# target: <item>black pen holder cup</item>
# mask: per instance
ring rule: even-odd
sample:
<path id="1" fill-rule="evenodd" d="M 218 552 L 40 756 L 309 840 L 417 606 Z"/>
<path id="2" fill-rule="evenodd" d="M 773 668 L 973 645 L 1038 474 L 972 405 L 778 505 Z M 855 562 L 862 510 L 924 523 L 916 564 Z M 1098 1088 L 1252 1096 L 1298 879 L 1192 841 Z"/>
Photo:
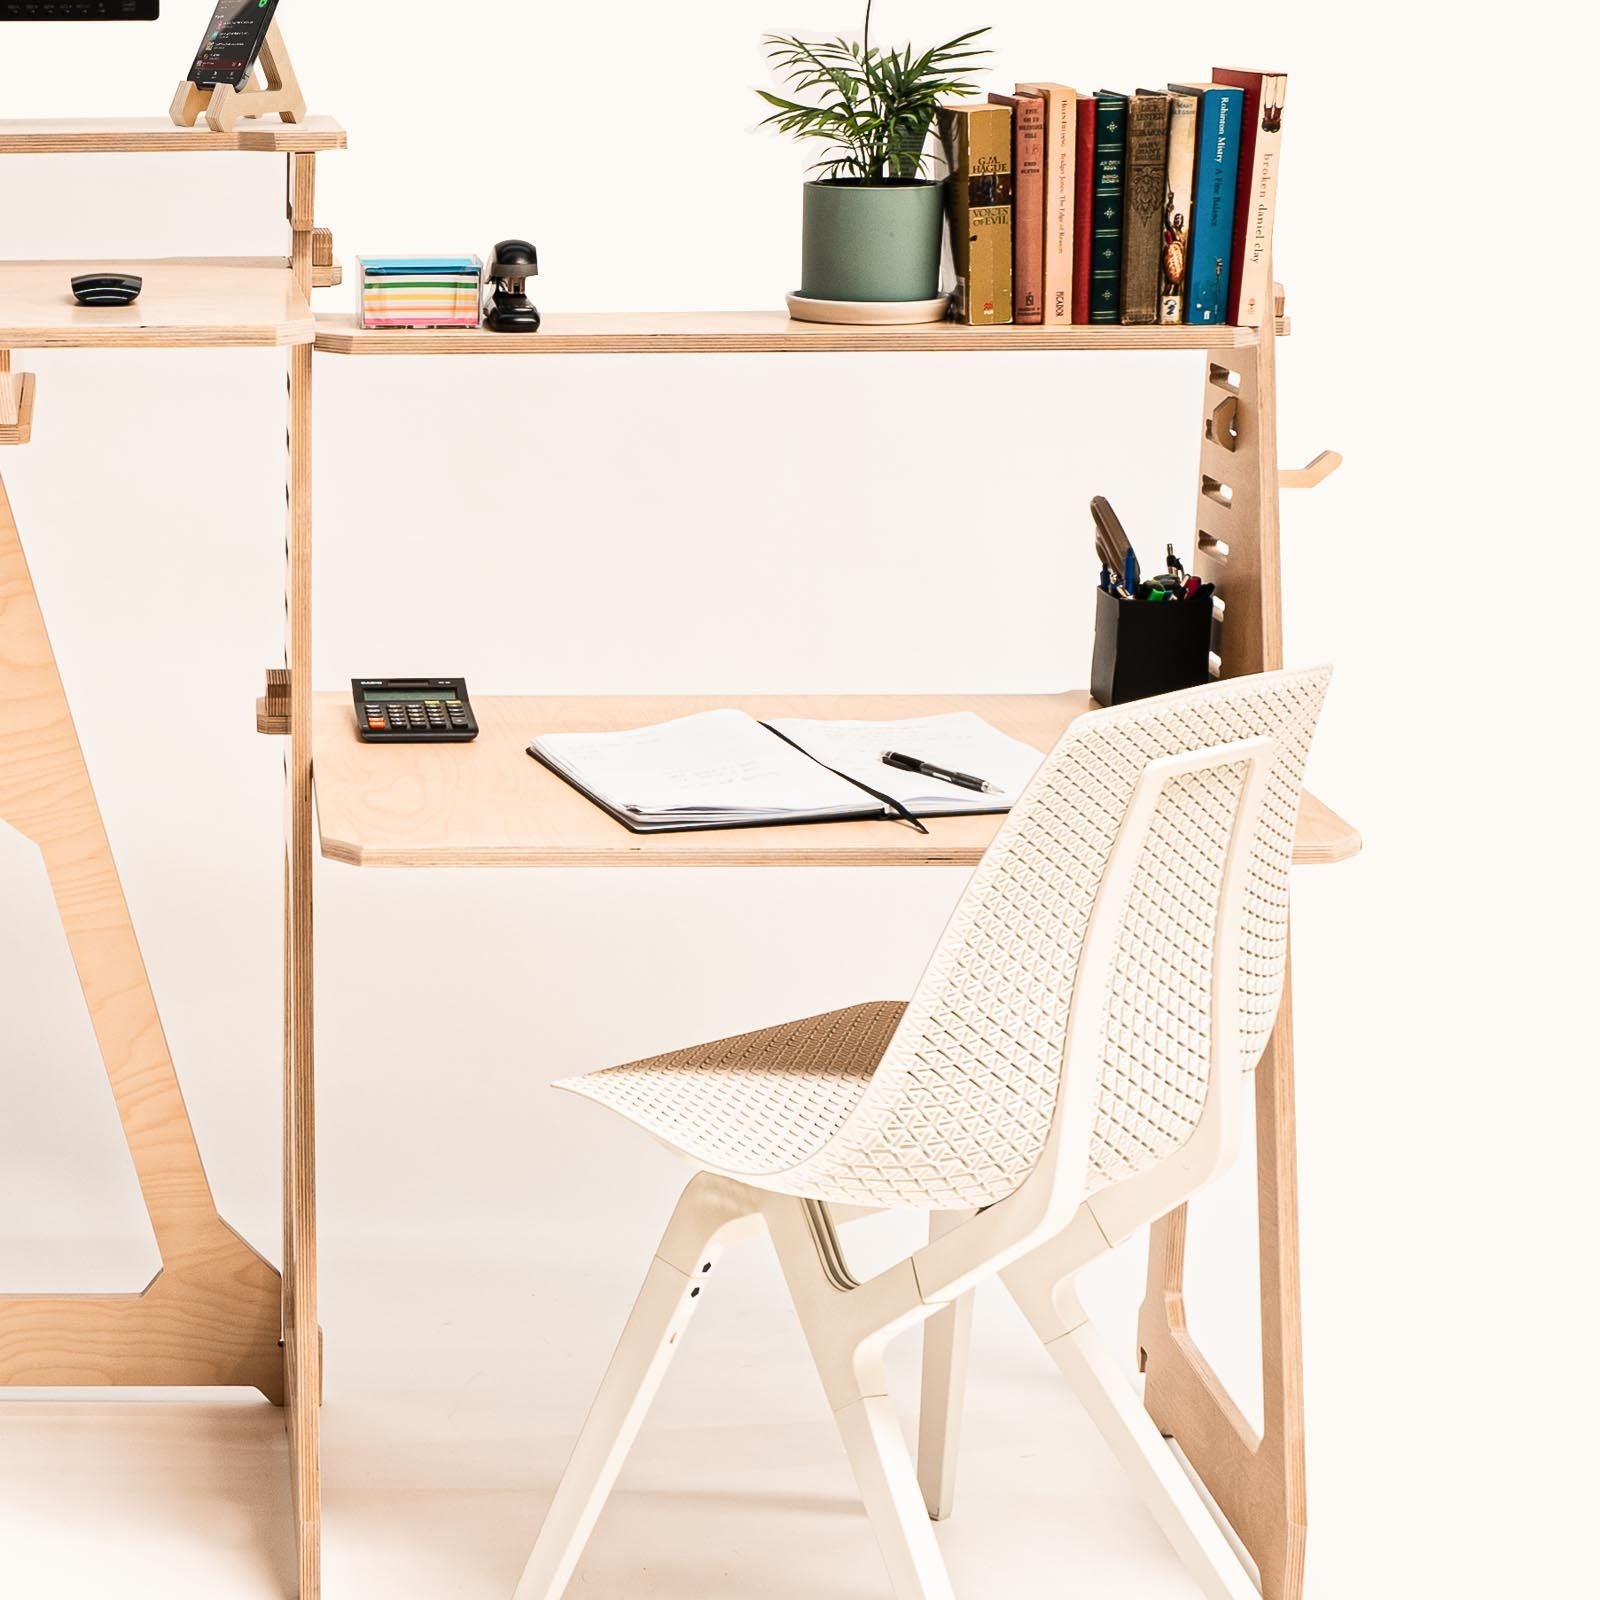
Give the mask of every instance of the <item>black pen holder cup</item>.
<path id="1" fill-rule="evenodd" d="M 1095 701 L 1105 707 L 1203 685 L 1208 683 L 1214 597 L 1162 602 L 1122 598 L 1103 589 L 1096 590 L 1096 628 L 1090 688 Z"/>

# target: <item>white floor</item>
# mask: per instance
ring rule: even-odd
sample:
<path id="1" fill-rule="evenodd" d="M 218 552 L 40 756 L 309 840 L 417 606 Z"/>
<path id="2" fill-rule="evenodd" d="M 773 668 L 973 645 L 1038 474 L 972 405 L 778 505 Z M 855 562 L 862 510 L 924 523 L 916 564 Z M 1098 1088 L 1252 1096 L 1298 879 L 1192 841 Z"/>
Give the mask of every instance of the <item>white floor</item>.
<path id="1" fill-rule="evenodd" d="M 508 1600 L 649 1248 L 627 1241 L 563 1250 L 556 1234 L 520 1260 L 375 1262 L 334 1249 L 326 1254 L 324 1321 L 340 1333 L 329 1345 L 325 1440 L 325 1588 L 330 1600 Z M 887 1582 L 781 1285 L 758 1243 L 730 1253 L 570 1590 L 576 1596 L 886 1600 Z M 184 1406 L 166 1398 L 105 1403 L 40 1399 L 0 1404 L 0 1594 L 66 1600 L 115 1592 L 120 1600 L 201 1596 L 211 1600 L 278 1600 L 292 1590 L 292 1550 L 281 1413 L 251 1397 Z M 971 1398 L 958 1515 L 939 1534 L 962 1597 L 1189 1597 L 1195 1592 L 1090 1426 L 1002 1295 L 979 1304 L 980 1357 Z M 896 1377 L 908 1427 L 914 1426 L 916 1338 L 897 1349 Z"/>

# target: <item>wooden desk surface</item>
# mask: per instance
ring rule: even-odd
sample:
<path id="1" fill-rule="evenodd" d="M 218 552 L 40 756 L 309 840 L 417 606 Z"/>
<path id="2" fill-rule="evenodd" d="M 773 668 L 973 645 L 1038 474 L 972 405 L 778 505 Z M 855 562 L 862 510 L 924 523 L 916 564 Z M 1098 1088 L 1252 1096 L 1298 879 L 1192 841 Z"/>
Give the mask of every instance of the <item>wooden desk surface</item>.
<path id="1" fill-rule="evenodd" d="M 634 835 L 524 753 L 531 738 L 541 733 L 635 727 L 732 704 L 760 716 L 890 719 L 969 709 L 1044 752 L 1073 718 L 1092 706 L 1086 691 L 1053 695 L 983 696 L 789 696 L 474 698 L 481 734 L 472 745 L 384 747 L 359 741 L 349 694 L 318 694 L 315 707 L 314 773 L 323 855 L 357 866 L 505 866 L 538 867 L 667 866 L 915 866 L 976 864 L 1004 819 L 994 816 L 933 819 L 927 837 L 902 824 L 876 821 L 656 835 Z M 1295 860 L 1306 863 L 1340 861 L 1361 848 L 1355 831 L 1308 795 L 1302 808 Z"/>
<path id="2" fill-rule="evenodd" d="M 155 260 L 112 258 L 94 261 L 17 261 L 0 263 L 0 349 L 277 347 L 312 343 L 316 325 L 308 301 L 296 288 L 287 266 L 254 258 L 198 258 Z M 71 277 L 90 271 L 117 271 L 140 275 L 145 281 L 139 300 L 125 308 L 87 308 L 77 305 L 70 288 Z"/>

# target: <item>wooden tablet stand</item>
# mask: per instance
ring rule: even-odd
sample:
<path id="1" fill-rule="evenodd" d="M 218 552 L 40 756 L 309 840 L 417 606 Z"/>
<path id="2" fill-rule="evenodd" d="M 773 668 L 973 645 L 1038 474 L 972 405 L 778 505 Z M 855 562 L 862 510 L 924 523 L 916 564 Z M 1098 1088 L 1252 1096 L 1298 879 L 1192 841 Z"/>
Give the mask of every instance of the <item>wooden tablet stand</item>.
<path id="1" fill-rule="evenodd" d="M 308 109 L 277 21 L 273 21 L 260 54 L 259 67 L 265 79 L 264 87 L 253 84 L 242 89 L 224 83 L 208 88 L 185 80 L 179 87 L 170 110 L 172 122 L 181 127 L 195 127 L 202 115 L 212 132 L 232 133 L 240 121 L 277 114 L 285 123 L 303 123 Z"/>

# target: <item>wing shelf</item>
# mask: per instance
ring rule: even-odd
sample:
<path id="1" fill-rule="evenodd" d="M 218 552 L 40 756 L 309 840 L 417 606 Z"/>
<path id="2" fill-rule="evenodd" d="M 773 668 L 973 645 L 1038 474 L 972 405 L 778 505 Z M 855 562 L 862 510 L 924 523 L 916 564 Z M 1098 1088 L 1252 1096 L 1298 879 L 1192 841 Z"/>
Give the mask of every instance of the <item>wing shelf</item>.
<path id="1" fill-rule="evenodd" d="M 0 263 L 0 349 L 279 347 L 312 343 L 316 323 L 306 297 L 296 288 L 288 267 L 270 259 L 193 258 L 160 260 L 37 261 Z M 142 276 L 145 284 L 139 300 L 127 308 L 83 308 L 72 297 L 69 280 L 79 273 L 102 270 L 123 271 Z"/>
<path id="2" fill-rule="evenodd" d="M 904 327 L 860 327 L 792 321 L 782 310 L 745 312 L 559 313 L 548 315 L 539 334 L 500 334 L 481 329 L 363 329 L 353 314 L 318 316 L 317 350 L 343 356 L 442 355 L 525 357 L 561 355 L 728 353 L 863 353 L 868 352 L 1200 350 L 1257 346 L 1261 331 L 1252 328 L 1095 326 L 1039 327 L 966 327 L 943 323 Z"/>
<path id="3" fill-rule="evenodd" d="M 214 133 L 208 127 L 180 128 L 164 117 L 51 120 L 0 119 L 0 155 L 199 153 L 203 152 L 313 153 L 347 148 L 346 130 L 329 117 L 313 117 L 297 125 L 268 120 L 242 124 L 233 134 Z"/>

